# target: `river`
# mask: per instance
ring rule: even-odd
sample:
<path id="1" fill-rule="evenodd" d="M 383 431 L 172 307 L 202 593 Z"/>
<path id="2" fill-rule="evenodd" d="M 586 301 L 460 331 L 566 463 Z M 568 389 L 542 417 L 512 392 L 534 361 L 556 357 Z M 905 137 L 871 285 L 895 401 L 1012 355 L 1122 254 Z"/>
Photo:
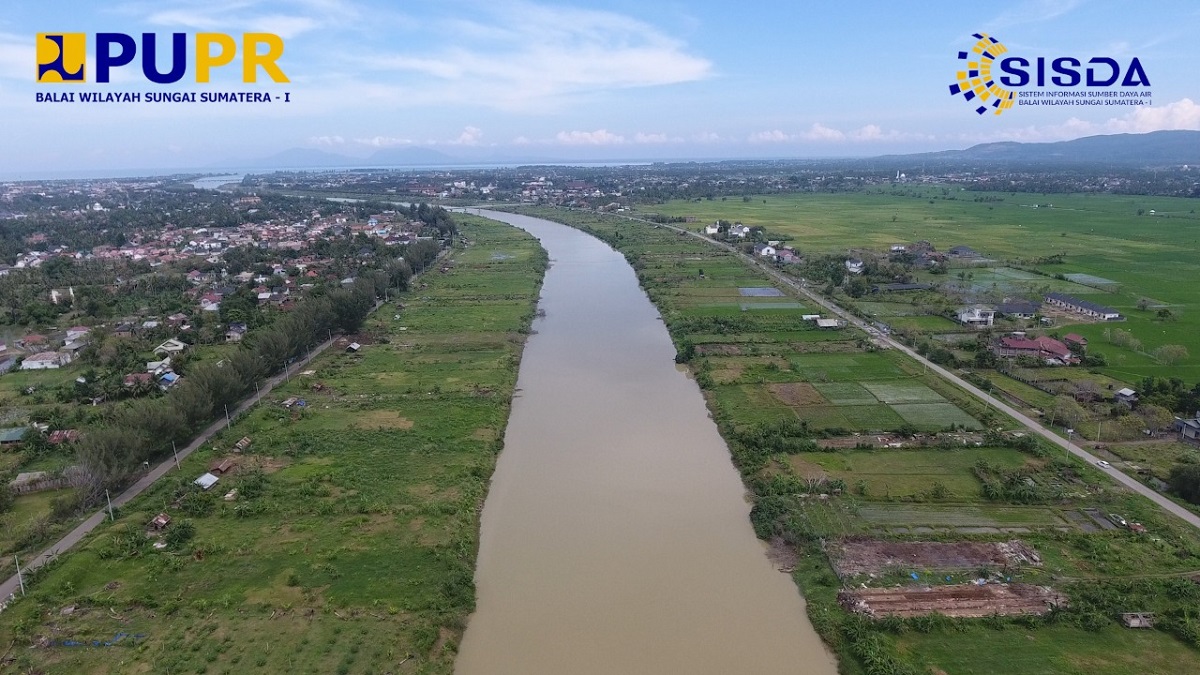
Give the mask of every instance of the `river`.
<path id="1" fill-rule="evenodd" d="M 744 488 L 697 385 L 673 364 L 674 349 L 663 323 L 624 258 L 601 241 L 564 225 L 524 216 L 484 211 L 483 215 L 523 228 L 538 238 L 551 257 L 539 305 L 546 317 L 537 319 L 525 349 L 502 452 L 482 514 L 481 545 L 476 575 L 478 606 L 467 628 L 456 664 L 457 675 L 518 675 L 794 673 L 832 675 L 837 667 L 807 619 L 804 602 L 791 579 L 774 568 L 752 530 Z"/>

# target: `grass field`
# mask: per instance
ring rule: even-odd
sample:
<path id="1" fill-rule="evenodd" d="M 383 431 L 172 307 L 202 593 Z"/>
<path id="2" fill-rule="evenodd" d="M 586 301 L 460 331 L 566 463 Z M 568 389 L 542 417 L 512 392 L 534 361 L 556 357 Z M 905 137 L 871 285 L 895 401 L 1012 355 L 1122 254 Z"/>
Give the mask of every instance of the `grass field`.
<path id="1" fill-rule="evenodd" d="M 977 461 L 984 460 L 1009 468 L 1021 467 L 1029 458 L 1019 451 L 1003 448 L 969 448 L 951 450 L 902 450 L 854 451 L 831 453 L 808 453 L 798 459 L 818 465 L 831 476 L 844 479 L 851 488 L 857 491 L 860 481 L 867 495 L 888 498 L 922 495 L 928 493 L 936 481 L 947 487 L 946 500 L 976 499 L 980 492 L 980 483 L 971 470 Z"/>
<path id="2" fill-rule="evenodd" d="M 183 472 L 170 474 L 37 579 L 29 596 L 0 615 L 0 644 L 25 644 L 38 635 L 47 639 L 44 648 L 19 650 L 15 667 L 24 672 L 397 672 L 449 673 L 467 617 L 474 607 L 473 574 L 481 506 L 506 421 L 525 331 L 531 322 L 545 256 L 534 239 L 514 228 L 472 219 L 461 228 L 474 244 L 455 255 L 451 271 L 421 278 L 429 287 L 403 297 L 399 320 L 391 306 L 369 318 L 364 330 L 372 339 L 355 355 L 332 349 L 312 362 L 312 377 L 294 377 L 183 464 Z M 234 472 L 206 494 L 188 484 L 243 435 L 255 441 Z M 156 512 L 171 514 L 164 550 L 155 550 L 143 531 Z M 306 408 L 286 410 L 278 402 L 291 395 L 306 399 Z M 221 499 L 231 488 L 239 491 L 235 501 Z"/>
<path id="3" fill-rule="evenodd" d="M 1108 343 L 1103 338 L 1104 324 L 1079 324 L 1070 326 L 1110 358 L 1106 373 L 1131 384 L 1148 375 L 1183 377 L 1189 384 L 1200 380 L 1200 297 L 1191 290 L 1200 279 L 1193 256 L 1200 229 L 1194 201 L 1174 198 L 1096 194 L 1045 195 L 968 192 L 956 187 L 881 187 L 857 193 L 774 195 L 748 201 L 678 201 L 641 208 L 646 212 L 695 217 L 700 224 L 720 219 L 765 227 L 770 235 L 783 235 L 803 253 L 844 251 L 848 245 L 883 251 L 892 243 L 928 240 L 942 252 L 956 245 L 968 245 L 989 259 L 1034 265 L 1036 256 L 1062 253 L 1063 264 L 1035 266 L 1044 276 L 999 264 L 972 270 L 972 283 L 984 291 L 994 284 L 1015 290 L 1044 287 L 1074 294 L 1115 308 L 1128 318 L 1116 327 L 1133 332 L 1149 352 L 1162 344 L 1182 344 L 1192 355 L 1184 364 L 1161 365 L 1149 357 Z M 1087 281 L 1092 277 L 1115 282 L 1097 288 L 1053 277 L 1059 274 Z M 1174 318 L 1165 322 L 1156 316 L 1159 303 L 1172 311 Z M 1137 302 L 1142 296 L 1155 300 L 1148 309 L 1138 309 Z M 1170 216 L 1147 215 L 1152 209 Z M 1000 201 L 975 201 L 978 197 Z"/>
<path id="4" fill-rule="evenodd" d="M 967 675 L 1125 675 L 1132 673 L 1143 675 L 1182 675 L 1197 660 L 1197 651 L 1160 632 L 1131 630 L 1114 626 L 1098 631 L 1089 631 L 1063 626 L 1051 626 L 1032 630 L 1023 630 L 1018 627 L 996 630 L 981 627 L 969 628 L 949 641 L 945 633 L 938 631 L 927 634 L 910 633 L 897 637 L 900 653 L 912 654 L 925 672 L 940 672 Z"/>

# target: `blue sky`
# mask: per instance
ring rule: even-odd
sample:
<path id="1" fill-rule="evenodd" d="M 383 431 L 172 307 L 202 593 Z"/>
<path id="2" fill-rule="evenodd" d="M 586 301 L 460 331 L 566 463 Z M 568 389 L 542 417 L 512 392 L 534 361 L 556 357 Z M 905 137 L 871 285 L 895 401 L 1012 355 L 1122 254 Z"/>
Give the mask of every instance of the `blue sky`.
<path id="1" fill-rule="evenodd" d="M 1167 128 L 1200 128 L 1200 80 L 1195 75 L 1200 7 L 1190 1 L 1059 0 L 980 3 L 840 2 L 836 3 L 595 0 L 586 4 L 515 0 L 117 0 L 110 2 L 9 0 L 0 21 L 0 173 L 226 166 L 293 148 L 313 148 L 363 158 L 382 148 L 419 146 L 470 159 L 627 159 L 860 156 L 954 148 L 995 140 L 1053 141 L 1100 133 L 1139 132 Z M 190 72 L 178 86 L 151 85 L 134 65 L 124 69 L 108 85 L 36 85 L 33 80 L 36 32 L 139 33 L 266 31 L 281 34 L 287 47 L 279 63 L 292 82 L 244 85 L 235 66 L 199 86 Z M 1151 81 L 1152 105 L 1143 108 L 1105 107 L 1014 108 L 999 116 L 976 116 L 961 98 L 949 96 L 959 50 L 969 49 L 974 31 L 988 31 L 1021 56 L 1139 57 Z M 34 103 L 37 91 L 289 91 L 292 103 L 271 105 L 175 104 L 86 105 Z"/>

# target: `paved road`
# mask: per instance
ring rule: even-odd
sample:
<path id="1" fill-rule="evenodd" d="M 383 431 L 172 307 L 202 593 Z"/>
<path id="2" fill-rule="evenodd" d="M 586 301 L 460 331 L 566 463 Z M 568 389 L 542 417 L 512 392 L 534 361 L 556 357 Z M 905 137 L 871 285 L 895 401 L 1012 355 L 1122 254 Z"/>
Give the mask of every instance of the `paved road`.
<path id="1" fill-rule="evenodd" d="M 92 515 L 34 559 L 22 562 L 22 570 L 26 574 L 43 566 L 71 548 L 109 517 L 107 507 Z M 276 386 L 321 353 L 333 343 L 332 339 L 314 348 L 306 357 L 299 359 L 278 375 L 268 379 L 255 394 L 248 398 L 229 413 L 234 419 L 257 403 Z M 160 463 L 123 492 L 112 499 L 113 508 L 121 507 L 142 493 L 176 466 L 176 460 L 172 457 Z M 219 419 L 210 425 L 186 447 L 178 451 L 179 460 L 186 458 L 227 425 L 226 419 Z M 0 598 L 9 598 L 20 591 L 20 579 L 15 575 L 0 585 Z"/>
<path id="2" fill-rule="evenodd" d="M 716 241 L 698 233 L 674 226 L 656 223 L 628 216 L 622 216 L 627 219 L 651 225 L 656 225 L 687 234 L 733 253 L 767 273 L 773 278 L 803 294 L 816 304 L 873 336 L 876 341 L 903 352 L 952 383 L 962 388 L 1004 413 L 1015 419 L 1032 431 L 1059 447 L 1093 465 L 1129 489 L 1146 497 L 1170 513 L 1175 515 L 1200 530 L 1200 517 L 1121 471 L 1111 466 L 1097 466 L 1100 459 L 1077 445 L 1062 438 L 1033 419 L 961 378 L 952 372 L 926 359 L 905 345 L 882 333 L 826 298 L 819 296 L 791 277 L 725 243 Z"/>

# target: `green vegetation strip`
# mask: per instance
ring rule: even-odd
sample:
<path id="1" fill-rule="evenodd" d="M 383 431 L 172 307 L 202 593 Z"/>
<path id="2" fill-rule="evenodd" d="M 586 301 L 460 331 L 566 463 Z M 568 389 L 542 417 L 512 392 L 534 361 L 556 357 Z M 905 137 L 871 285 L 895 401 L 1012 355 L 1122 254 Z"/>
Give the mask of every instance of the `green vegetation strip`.
<path id="1" fill-rule="evenodd" d="M 0 614 L 0 645 L 23 645 L 11 653 L 20 672 L 271 672 L 304 673 L 397 672 L 448 673 L 474 600 L 473 577 L 481 506 L 506 423 L 525 334 L 532 319 L 546 257 L 534 239 L 517 229 L 463 216 L 461 232 L 471 245 L 455 253 L 445 272 L 429 272 L 406 294 L 368 318 L 358 353 L 335 348 L 313 361 L 311 375 L 294 378 L 200 451 L 69 554 L 28 581 L 32 592 Z M 237 467 L 206 493 L 190 482 L 227 456 Z M 173 520 L 162 532 L 151 531 L 150 522 L 161 511 Z M 253 440 L 247 452 L 235 456 L 231 446 L 243 436 Z M 281 400 L 303 398 L 304 406 L 282 407 Z"/>

